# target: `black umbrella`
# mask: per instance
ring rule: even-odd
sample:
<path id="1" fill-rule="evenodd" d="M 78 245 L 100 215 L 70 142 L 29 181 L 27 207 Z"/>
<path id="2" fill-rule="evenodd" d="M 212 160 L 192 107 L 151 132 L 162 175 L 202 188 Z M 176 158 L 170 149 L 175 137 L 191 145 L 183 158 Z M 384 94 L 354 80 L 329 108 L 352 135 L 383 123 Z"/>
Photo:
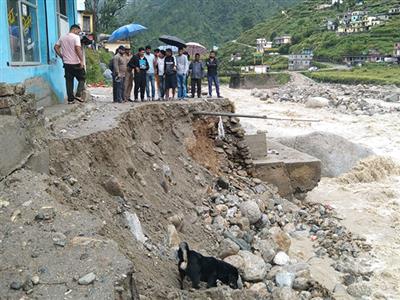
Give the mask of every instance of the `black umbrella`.
<path id="1" fill-rule="evenodd" d="M 180 47 L 186 47 L 186 43 L 182 40 L 174 36 L 167 35 L 163 35 L 158 39 L 162 42 L 163 42 L 168 45 L 175 46 L 179 48 Z"/>

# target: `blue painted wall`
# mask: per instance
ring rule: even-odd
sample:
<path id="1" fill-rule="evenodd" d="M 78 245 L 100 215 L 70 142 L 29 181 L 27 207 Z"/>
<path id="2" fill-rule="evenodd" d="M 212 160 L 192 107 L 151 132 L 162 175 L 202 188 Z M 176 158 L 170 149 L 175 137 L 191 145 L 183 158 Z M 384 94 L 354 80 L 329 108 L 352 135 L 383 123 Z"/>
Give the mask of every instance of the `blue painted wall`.
<path id="1" fill-rule="evenodd" d="M 7 0 L 0 0 L 0 35 L 2 38 L 2 44 L 0 47 L 0 82 L 13 83 L 18 83 L 33 77 L 41 77 L 48 82 L 60 102 L 63 102 L 66 93 L 65 89 L 64 72 L 61 60 L 56 58 L 55 52 L 53 48 L 58 39 L 58 25 L 56 13 L 56 0 L 38 0 L 38 8 L 37 13 L 38 17 L 39 39 L 39 43 L 41 54 L 41 64 L 34 66 L 9 66 L 8 64 L 11 60 L 10 44 L 8 35 L 7 4 Z M 71 25 L 75 23 L 77 19 L 76 0 L 67 0 L 68 21 Z M 48 35 L 46 35 L 46 24 L 47 22 Z M 45 4 L 47 11 L 47 19 L 45 12 Z"/>

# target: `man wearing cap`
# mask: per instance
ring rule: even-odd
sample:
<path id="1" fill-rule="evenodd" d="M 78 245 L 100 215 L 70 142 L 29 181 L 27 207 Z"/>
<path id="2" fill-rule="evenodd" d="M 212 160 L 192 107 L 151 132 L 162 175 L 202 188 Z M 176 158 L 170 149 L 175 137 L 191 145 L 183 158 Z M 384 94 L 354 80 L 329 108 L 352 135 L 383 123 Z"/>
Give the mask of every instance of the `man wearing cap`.
<path id="1" fill-rule="evenodd" d="M 126 51 L 125 47 L 123 45 L 119 46 L 117 50 L 117 54 L 114 56 L 113 61 L 114 79 L 116 87 L 116 93 L 115 102 L 120 103 L 124 102 L 124 92 L 126 71 L 127 67 L 125 57 L 124 59 L 124 54 Z"/>

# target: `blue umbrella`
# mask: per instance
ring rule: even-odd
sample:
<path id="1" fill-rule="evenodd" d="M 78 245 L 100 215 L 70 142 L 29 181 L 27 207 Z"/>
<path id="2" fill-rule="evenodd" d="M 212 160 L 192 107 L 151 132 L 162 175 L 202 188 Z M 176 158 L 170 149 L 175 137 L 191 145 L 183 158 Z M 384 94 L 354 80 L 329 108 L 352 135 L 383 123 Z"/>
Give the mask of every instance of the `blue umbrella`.
<path id="1" fill-rule="evenodd" d="M 113 42 L 119 40 L 125 40 L 145 30 L 147 30 L 147 28 L 139 24 L 132 23 L 132 24 L 125 25 L 121 27 L 114 31 L 110 37 L 109 36 L 108 42 Z"/>

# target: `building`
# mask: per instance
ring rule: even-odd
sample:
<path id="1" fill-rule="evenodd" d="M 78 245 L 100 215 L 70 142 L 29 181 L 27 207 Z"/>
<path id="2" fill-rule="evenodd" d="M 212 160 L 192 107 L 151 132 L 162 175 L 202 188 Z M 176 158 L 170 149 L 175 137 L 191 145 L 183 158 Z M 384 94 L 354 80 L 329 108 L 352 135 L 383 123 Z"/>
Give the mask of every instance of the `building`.
<path id="1" fill-rule="evenodd" d="M 389 10 L 389 14 L 395 15 L 400 14 L 400 6 L 392 8 Z"/>
<path id="2" fill-rule="evenodd" d="M 93 33 L 94 31 L 94 21 L 93 14 L 86 10 L 85 0 L 77 0 L 77 5 L 78 23 L 81 27 L 83 32 L 87 34 Z"/>
<path id="3" fill-rule="evenodd" d="M 313 59 L 313 54 L 312 50 L 306 49 L 299 54 L 293 54 L 289 55 L 289 64 L 288 69 L 291 71 L 307 70 L 311 67 Z"/>
<path id="4" fill-rule="evenodd" d="M 332 31 L 336 31 L 338 26 L 337 22 L 335 21 L 337 20 L 328 20 L 326 24 L 327 28 L 327 30 Z"/>
<path id="5" fill-rule="evenodd" d="M 278 46 L 287 44 L 291 44 L 291 38 L 293 38 L 289 35 L 285 35 L 278 37 L 274 38 L 274 44 L 278 45 Z"/>
<path id="6" fill-rule="evenodd" d="M 338 5 L 343 4 L 343 0 L 332 0 L 332 7 L 334 5 Z"/>
<path id="7" fill-rule="evenodd" d="M 396 43 L 394 45 L 394 57 L 396 57 L 400 58 L 400 42 Z"/>
<path id="8" fill-rule="evenodd" d="M 264 38 L 260 38 L 256 40 L 257 44 L 257 52 L 263 53 L 266 50 L 268 50 L 272 48 L 272 42 L 270 41 L 268 41 Z"/>
<path id="9" fill-rule="evenodd" d="M 76 0 L 6 0 L 1 0 L 0 5 L 0 34 L 3 44 L 0 48 L 0 82 L 13 83 L 25 83 L 27 91 L 35 94 L 42 105 L 50 105 L 54 100 L 63 101 L 65 94 L 64 72 L 61 60 L 57 58 L 53 47 L 61 35 L 69 31 L 70 25 L 77 23 Z"/>
<path id="10" fill-rule="evenodd" d="M 368 12 L 366 11 L 353 11 L 351 14 L 351 22 L 357 22 L 362 21 L 364 16 L 368 15 Z"/>

